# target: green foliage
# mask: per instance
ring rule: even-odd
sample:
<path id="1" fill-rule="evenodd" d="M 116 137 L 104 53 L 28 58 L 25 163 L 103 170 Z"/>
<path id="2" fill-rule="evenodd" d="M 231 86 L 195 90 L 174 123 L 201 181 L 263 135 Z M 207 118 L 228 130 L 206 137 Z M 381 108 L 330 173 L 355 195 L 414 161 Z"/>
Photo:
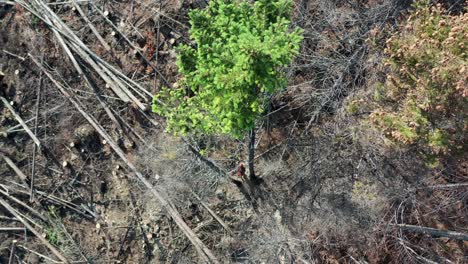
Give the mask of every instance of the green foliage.
<path id="1" fill-rule="evenodd" d="M 416 145 L 429 160 L 450 153 L 463 152 L 466 145 L 466 138 L 468 127 L 468 64 L 467 57 L 468 35 L 468 14 L 453 16 L 445 14 L 440 6 L 429 7 L 429 1 L 418 1 L 415 5 L 415 11 L 410 16 L 399 34 L 387 40 L 385 52 L 389 57 L 385 64 L 389 69 L 383 95 L 383 100 L 379 97 L 379 105 L 370 117 L 373 124 L 384 131 L 387 137 L 396 142 L 408 145 Z"/>
<path id="2" fill-rule="evenodd" d="M 46 237 L 46 238 L 52 245 L 57 246 L 57 247 L 61 245 L 64 237 L 63 230 L 60 228 L 54 223 L 50 226 L 46 227 L 45 231 Z M 61 221 L 57 215 L 56 210 L 54 206 L 49 206 L 48 209 L 48 214 L 50 219 L 54 221 L 51 222 L 57 221 Z"/>
<path id="3" fill-rule="evenodd" d="M 359 111 L 359 107 L 363 102 L 363 100 L 353 100 L 346 104 L 346 112 L 352 115 L 354 115 L 358 113 Z"/>
<path id="4" fill-rule="evenodd" d="M 254 2 L 229 0 L 211 0 L 207 8 L 202 10 L 193 10 L 189 13 L 191 26 L 190 34 L 196 46 L 181 45 L 178 49 L 177 65 L 182 76 L 180 88 L 172 89 L 165 88 L 153 99 L 153 111 L 167 118 L 169 130 L 177 134 L 194 133 L 219 133 L 232 135 L 237 137 L 253 127 L 255 121 L 263 111 L 264 101 L 267 95 L 273 93 L 286 85 L 286 80 L 279 67 L 287 66 L 298 53 L 301 39 L 301 30 L 297 28 L 291 29 L 290 15 L 292 11 L 292 0 L 259 0 Z"/>
<path id="5" fill-rule="evenodd" d="M 59 236 L 60 236 L 56 229 L 52 228 L 47 228 L 46 231 L 46 237 L 49 242 L 50 243 L 55 246 L 59 246 L 60 241 Z"/>

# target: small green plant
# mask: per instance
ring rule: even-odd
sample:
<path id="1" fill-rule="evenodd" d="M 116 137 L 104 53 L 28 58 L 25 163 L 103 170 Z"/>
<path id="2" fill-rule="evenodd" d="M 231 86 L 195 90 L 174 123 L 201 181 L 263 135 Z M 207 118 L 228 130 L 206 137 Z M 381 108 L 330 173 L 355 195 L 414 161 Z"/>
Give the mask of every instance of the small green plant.
<path id="1" fill-rule="evenodd" d="M 206 150 L 208 149 L 202 149 L 198 152 L 203 156 L 207 156 L 208 151 Z"/>
<path id="2" fill-rule="evenodd" d="M 61 245 L 63 237 L 64 237 L 63 230 L 54 223 L 58 219 L 59 219 L 58 215 L 56 214 L 56 210 L 54 206 L 49 206 L 48 208 L 48 212 L 49 218 L 54 221 L 52 221 L 53 224 L 45 229 L 45 231 L 46 239 L 53 245 L 57 247 Z"/>
<path id="3" fill-rule="evenodd" d="M 371 122 L 385 133 L 388 138 L 397 143 L 417 146 L 425 156 L 435 164 L 438 157 L 451 153 L 463 152 L 466 146 L 468 127 L 468 62 L 467 58 L 468 34 L 468 13 L 456 16 L 447 15 L 440 5 L 430 7 L 429 1 L 416 1 L 415 9 L 398 35 L 394 36 L 387 40 L 385 53 L 389 56 L 385 64 L 389 69 L 383 91 L 378 91 L 378 107 L 373 112 L 370 117 Z"/>
<path id="4" fill-rule="evenodd" d="M 32 16 L 31 21 L 32 26 L 35 27 L 39 26 L 40 22 L 41 22 L 40 18 L 36 16 Z"/>
<path id="5" fill-rule="evenodd" d="M 364 101 L 362 100 L 352 100 L 346 104 L 346 112 L 350 114 L 350 115 L 354 115 L 358 113 L 360 109 L 360 105 L 362 105 Z"/>
<path id="6" fill-rule="evenodd" d="M 59 234 L 56 229 L 52 228 L 47 228 L 46 231 L 46 237 L 49 242 L 53 245 L 57 247 L 60 243 L 59 242 Z"/>
<path id="7" fill-rule="evenodd" d="M 204 10 L 192 10 L 189 14 L 191 27 L 190 34 L 194 42 L 194 46 L 184 45 L 178 47 L 177 65 L 183 77 L 180 83 L 180 88 L 172 89 L 165 88 L 154 97 L 152 111 L 167 118 L 167 129 L 177 134 L 227 134 L 238 138 L 254 127 L 255 122 L 262 112 L 265 99 L 270 94 L 285 86 L 286 80 L 280 68 L 289 64 L 298 53 L 300 42 L 302 38 L 300 29 L 291 27 L 292 0 L 259 0 L 254 2 L 241 0 L 211 0 Z"/>

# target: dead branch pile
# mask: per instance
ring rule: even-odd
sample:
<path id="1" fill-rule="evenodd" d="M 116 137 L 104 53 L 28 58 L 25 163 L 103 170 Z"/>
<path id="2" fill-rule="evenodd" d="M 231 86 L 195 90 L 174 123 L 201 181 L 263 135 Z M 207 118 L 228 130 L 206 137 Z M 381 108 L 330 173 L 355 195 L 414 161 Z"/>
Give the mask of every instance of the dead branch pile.
<path id="1" fill-rule="evenodd" d="M 47 24 L 54 33 L 66 53 L 69 57 L 81 78 L 83 78 L 90 89 L 95 90 L 79 63 L 75 56 L 78 56 L 80 60 L 92 68 L 105 82 L 108 87 L 124 102 L 132 102 L 144 112 L 147 108 L 147 104 L 152 95 L 140 85 L 122 73 L 114 67 L 99 57 L 85 44 L 81 40 L 60 18 L 45 2 L 40 0 L 26 1 L 15 1 Z M 105 43 L 90 22 L 89 24 L 101 42 Z M 83 17 L 86 17 L 74 0 L 74 6 L 80 10 Z M 114 116 L 107 108 L 106 111 L 110 116 Z M 107 47 L 107 44 L 102 44 Z"/>

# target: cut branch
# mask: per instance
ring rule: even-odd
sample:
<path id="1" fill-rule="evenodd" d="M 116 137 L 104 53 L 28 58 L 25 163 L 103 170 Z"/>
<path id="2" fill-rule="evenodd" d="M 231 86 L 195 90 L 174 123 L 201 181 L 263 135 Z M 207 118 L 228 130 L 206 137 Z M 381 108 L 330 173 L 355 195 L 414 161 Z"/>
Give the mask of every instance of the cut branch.
<path id="1" fill-rule="evenodd" d="M 10 111 L 15 118 L 22 126 L 28 134 L 32 139 L 39 149 L 40 149 L 40 142 L 34 134 L 26 124 L 23 120 L 16 112 L 14 109 L 4 97 L 0 96 L 0 99 L 8 110 Z"/>
<path id="2" fill-rule="evenodd" d="M 14 260 L 16 252 L 16 248 L 17 240 L 13 240 L 12 243 L 11 249 L 10 251 L 10 255 L 9 259 L 8 264 L 13 264 L 14 262 Z M 23 230 L 25 229 L 23 228 L 22 228 Z"/>
<path id="3" fill-rule="evenodd" d="M 78 11 L 82 17 L 88 25 L 91 30 L 95 35 L 100 42 L 104 47 L 107 51 L 111 50 L 110 46 L 109 46 L 97 30 L 91 22 L 87 17 L 86 15 L 79 5 L 78 5 L 76 0 L 72 0 L 74 6 Z"/>
<path id="4" fill-rule="evenodd" d="M 37 133 L 40 105 L 41 96 L 42 80 L 43 75 L 41 73 L 39 81 L 39 84 L 37 92 L 36 105 L 35 113 L 34 128 L 34 134 L 37 138 Z M 32 159 L 31 175 L 30 190 L 30 202 L 33 202 L 34 198 L 34 188 L 35 174 L 36 170 L 35 169 L 36 161 L 37 149 L 38 151 L 37 145 L 34 145 Z"/>
<path id="5" fill-rule="evenodd" d="M 7 197 L 9 199 L 20 205 L 28 210 L 37 217 L 46 222 L 47 220 L 43 215 L 33 208 L 23 202 L 15 197 L 11 195 L 7 192 L 0 189 L 0 193 Z"/>
<path id="6" fill-rule="evenodd" d="M 5 161 L 15 173 L 19 176 L 22 181 L 26 183 L 27 181 L 27 177 L 15 164 L 10 158 L 0 153 L 0 158 L 3 158 Z"/>
<path id="7" fill-rule="evenodd" d="M 433 237 L 445 237 L 453 239 L 468 241 L 468 234 L 454 231 L 443 230 L 427 227 L 418 226 L 414 225 L 400 224 L 395 224 L 397 225 L 392 225 L 404 230 L 419 233 L 427 234 Z"/>
<path id="8" fill-rule="evenodd" d="M 199 196 L 194 192 L 192 190 L 192 194 L 201 204 L 218 222 L 230 235 L 234 235 L 232 231 L 227 225 L 215 212 L 211 210 L 207 204 L 203 202 Z"/>
<path id="9" fill-rule="evenodd" d="M 24 232 L 27 230 L 23 227 L 0 227 L 0 232 Z"/>

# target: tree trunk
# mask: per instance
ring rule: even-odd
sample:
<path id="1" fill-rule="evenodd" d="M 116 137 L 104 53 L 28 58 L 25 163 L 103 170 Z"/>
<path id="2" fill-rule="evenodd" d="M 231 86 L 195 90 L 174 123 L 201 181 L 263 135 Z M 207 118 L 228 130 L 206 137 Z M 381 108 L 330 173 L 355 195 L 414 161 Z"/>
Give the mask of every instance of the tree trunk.
<path id="1" fill-rule="evenodd" d="M 249 136 L 250 140 L 249 145 L 249 157 L 248 161 L 249 169 L 249 175 L 251 179 L 253 179 L 255 178 L 254 165 L 255 144 L 255 130 L 251 128 Z"/>
<path id="2" fill-rule="evenodd" d="M 254 163 L 255 153 L 255 129 L 253 128 L 250 132 L 249 153 L 249 157 L 248 161 L 249 169 L 249 177 L 251 181 L 254 185 L 258 185 L 261 183 L 261 179 L 256 176 L 255 173 Z"/>

